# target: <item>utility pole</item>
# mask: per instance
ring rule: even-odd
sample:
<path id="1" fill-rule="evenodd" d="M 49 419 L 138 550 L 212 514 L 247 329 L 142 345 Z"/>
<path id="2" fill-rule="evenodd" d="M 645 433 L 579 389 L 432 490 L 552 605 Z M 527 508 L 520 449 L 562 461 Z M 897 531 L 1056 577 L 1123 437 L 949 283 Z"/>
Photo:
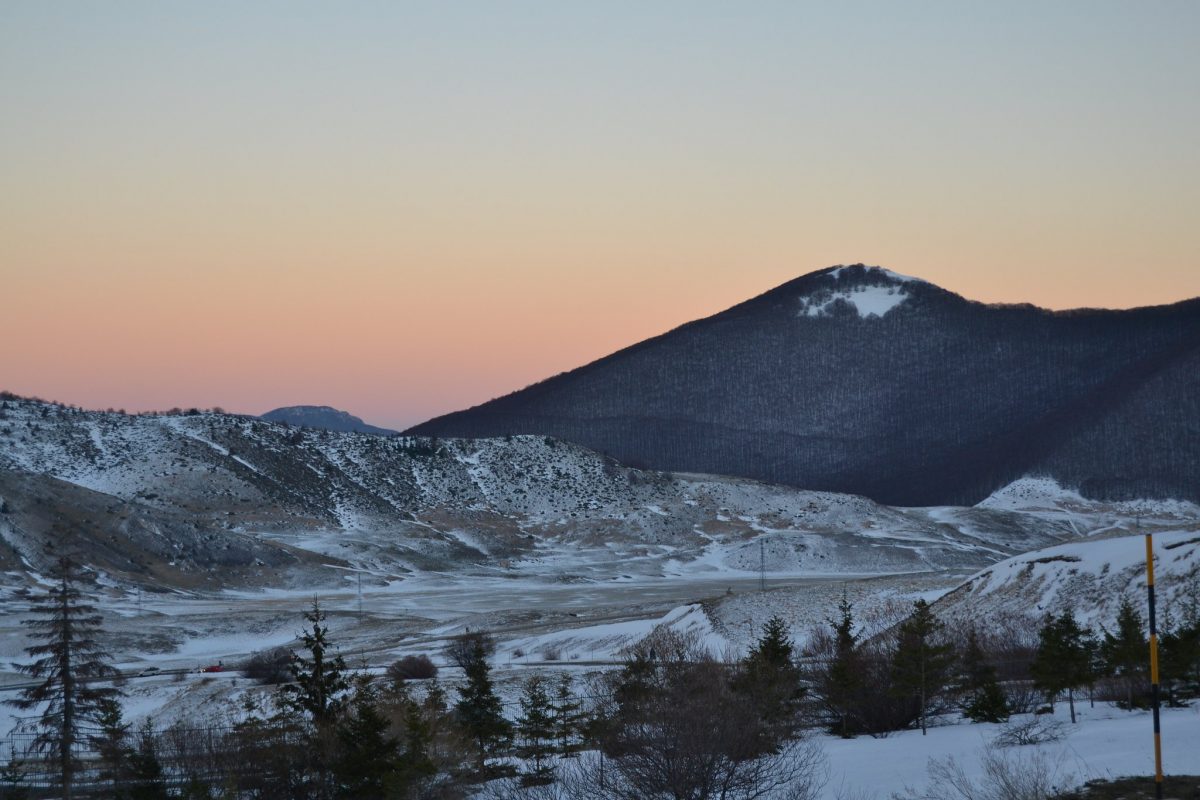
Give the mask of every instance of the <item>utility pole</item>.
<path id="1" fill-rule="evenodd" d="M 760 537 L 760 591 L 765 591 L 765 539 Z"/>
<path id="2" fill-rule="evenodd" d="M 1145 538 L 1147 575 L 1150 664 L 1153 712 L 1154 750 L 1155 758 L 1155 795 L 1158 800 L 1163 799 L 1163 778 L 1161 745 L 1159 675 L 1154 576 L 1152 534 L 1146 533 Z"/>

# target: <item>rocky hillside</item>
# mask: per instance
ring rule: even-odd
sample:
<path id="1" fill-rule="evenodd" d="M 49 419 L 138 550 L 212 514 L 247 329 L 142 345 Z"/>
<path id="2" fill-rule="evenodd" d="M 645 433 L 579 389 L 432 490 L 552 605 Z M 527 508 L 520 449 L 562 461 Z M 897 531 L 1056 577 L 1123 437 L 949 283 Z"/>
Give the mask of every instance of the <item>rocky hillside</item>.
<path id="1" fill-rule="evenodd" d="M 1088 310 L 1053 312 L 1030 306 L 995 306 L 972 302 L 931 284 L 870 266 L 829 268 L 798 278 L 747 302 L 486 404 L 429 421 L 409 432 L 424 435 L 480 437 L 520 434 L 553 435 L 647 468 L 735 475 L 805 488 L 860 494 L 893 505 L 971 505 L 1023 475 L 1046 475 L 1095 499 L 1149 497 L 1200 500 L 1200 300 L 1126 311 Z"/>
<path id="2" fill-rule="evenodd" d="M 216 585 L 299 585 L 340 578 L 329 566 L 367 570 L 370 580 L 386 582 L 415 571 L 448 570 L 572 580 L 607 580 L 631 575 L 720 574 L 854 574 L 978 568 L 1008 556 L 1082 534 L 1078 520 L 999 507 L 899 509 L 849 495 L 805 491 L 747 480 L 633 469 L 573 444 L 537 435 L 483 440 L 453 440 L 330 432 L 217 413 L 152 416 L 94 412 L 10 397 L 0 405 L 0 566 L 11 572 L 44 569 L 48 545 L 82 550 L 86 559 L 119 580 L 182 588 Z M 1196 510 L 1189 505 L 1163 514 L 1186 516 Z"/>

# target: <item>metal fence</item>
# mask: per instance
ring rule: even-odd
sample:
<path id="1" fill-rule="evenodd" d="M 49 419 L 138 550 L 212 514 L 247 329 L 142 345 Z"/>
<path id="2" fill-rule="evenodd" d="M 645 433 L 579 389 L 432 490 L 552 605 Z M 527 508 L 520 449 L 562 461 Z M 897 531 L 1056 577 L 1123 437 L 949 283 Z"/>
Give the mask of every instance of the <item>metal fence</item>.
<path id="1" fill-rule="evenodd" d="M 89 726 L 81 728 L 81 735 L 71 748 L 74 763 L 73 796 L 78 797 L 108 797 L 149 780 L 169 788 L 222 785 L 235 787 L 245 785 L 250 792 L 256 780 L 263 778 L 267 754 L 304 746 L 300 731 L 219 725 L 203 727 L 172 726 L 162 729 L 144 729 L 127 734 L 122 743 L 126 753 L 153 754 L 153 759 L 145 759 L 142 763 L 155 763 L 160 771 L 155 775 L 133 775 L 127 765 L 105 755 L 102 729 Z M 61 757 L 57 749 L 44 747 L 35 721 L 23 720 L 0 743 L 0 763 L 7 762 L 10 768 L 0 783 L 0 798 L 8 788 L 23 790 L 31 798 L 60 797 L 62 778 Z"/>

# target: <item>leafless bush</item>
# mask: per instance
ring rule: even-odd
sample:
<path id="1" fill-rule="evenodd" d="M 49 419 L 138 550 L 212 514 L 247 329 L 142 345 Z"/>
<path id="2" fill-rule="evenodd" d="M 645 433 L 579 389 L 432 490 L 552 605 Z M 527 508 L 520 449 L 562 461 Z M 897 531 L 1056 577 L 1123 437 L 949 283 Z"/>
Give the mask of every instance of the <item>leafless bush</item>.
<path id="1" fill-rule="evenodd" d="M 1021 714 L 1032 713 L 1045 701 L 1045 693 L 1035 688 L 1031 682 L 1025 681 L 1019 681 L 1003 684 L 1002 686 L 1009 709 L 1012 714 Z"/>
<path id="2" fill-rule="evenodd" d="M 463 669 L 475 660 L 477 651 L 481 649 L 485 658 L 490 658 L 495 652 L 497 646 L 495 638 L 491 634 L 484 631 L 476 631 L 462 634 L 451 639 L 445 650 L 445 654 L 458 668 Z"/>
<path id="3" fill-rule="evenodd" d="M 1045 753 L 1037 751 L 1027 756 L 987 747 L 982 756 L 983 775 L 977 780 L 971 778 L 961 764 L 952 757 L 930 760 L 928 768 L 930 783 L 921 800 L 1048 800 L 1059 793 L 1059 787 L 1070 784 L 1071 776 L 1059 773 L 1058 765 L 1051 762 Z"/>
<path id="4" fill-rule="evenodd" d="M 287 647 L 277 647 L 269 650 L 253 652 L 240 667 L 241 674 L 245 677 L 261 684 L 279 684 L 288 681 L 291 677 L 289 666 L 291 662 L 292 654 Z"/>
<path id="5" fill-rule="evenodd" d="M 722 797 L 726 800 L 753 800 L 770 797 L 776 800 L 813 800 L 825 783 L 827 771 L 824 755 L 818 746 L 810 740 L 795 740 L 785 744 L 779 751 L 745 764 L 734 774 L 725 775 L 728 780 L 718 780 L 696 786 L 693 791 L 680 795 L 665 787 L 652 788 L 637 783 L 637 779 L 621 769 L 621 763 L 595 751 L 586 752 L 558 767 L 559 779 L 555 783 L 536 787 L 521 787 L 517 778 L 490 783 L 481 796 L 487 800 L 644 800 L 664 800 L 681 796 L 703 800 Z"/>
<path id="6" fill-rule="evenodd" d="M 555 647 L 546 647 L 541 654 L 544 661 L 558 661 L 561 657 L 560 651 Z"/>
<path id="7" fill-rule="evenodd" d="M 1040 744 L 1057 741 L 1064 737 L 1065 731 L 1063 724 L 1046 716 L 1033 716 L 1028 719 L 1010 722 L 1002 727 L 994 741 L 997 746 L 1004 747 L 1009 747 Z"/>
<path id="8" fill-rule="evenodd" d="M 392 664 L 387 669 L 386 674 L 394 682 L 429 679 L 437 676 L 438 671 L 437 667 L 428 656 L 422 654 L 405 656 Z"/>

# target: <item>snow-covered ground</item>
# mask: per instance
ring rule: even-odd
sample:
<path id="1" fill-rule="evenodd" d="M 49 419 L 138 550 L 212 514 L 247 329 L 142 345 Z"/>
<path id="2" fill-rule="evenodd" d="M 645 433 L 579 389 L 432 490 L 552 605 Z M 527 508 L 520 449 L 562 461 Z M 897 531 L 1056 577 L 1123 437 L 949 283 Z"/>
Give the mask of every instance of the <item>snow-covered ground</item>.
<path id="1" fill-rule="evenodd" d="M 849 741 L 823 735 L 819 742 L 827 757 L 828 779 L 820 797 L 834 800 L 849 798 L 888 800 L 892 794 L 910 788 L 918 795 L 929 786 L 929 760 L 952 758 L 976 781 L 982 776 L 982 757 L 1005 725 L 995 724 L 957 724 L 931 728 L 925 737 L 918 731 L 897 732 L 879 740 L 863 736 Z M 1152 716 L 1146 711 L 1127 712 L 1099 702 L 1094 709 L 1084 704 L 1077 706 L 1079 723 L 1071 725 L 1061 704 L 1057 712 L 1063 736 L 1058 742 L 995 749 L 1000 756 L 1028 766 L 1039 752 L 1053 773 L 1052 785 L 1064 790 L 1092 779 L 1154 774 Z M 1167 775 L 1200 774 L 1200 705 L 1188 708 L 1162 709 L 1163 770 Z M 1029 718 L 1024 715 L 1014 718 L 1015 723 Z"/>

